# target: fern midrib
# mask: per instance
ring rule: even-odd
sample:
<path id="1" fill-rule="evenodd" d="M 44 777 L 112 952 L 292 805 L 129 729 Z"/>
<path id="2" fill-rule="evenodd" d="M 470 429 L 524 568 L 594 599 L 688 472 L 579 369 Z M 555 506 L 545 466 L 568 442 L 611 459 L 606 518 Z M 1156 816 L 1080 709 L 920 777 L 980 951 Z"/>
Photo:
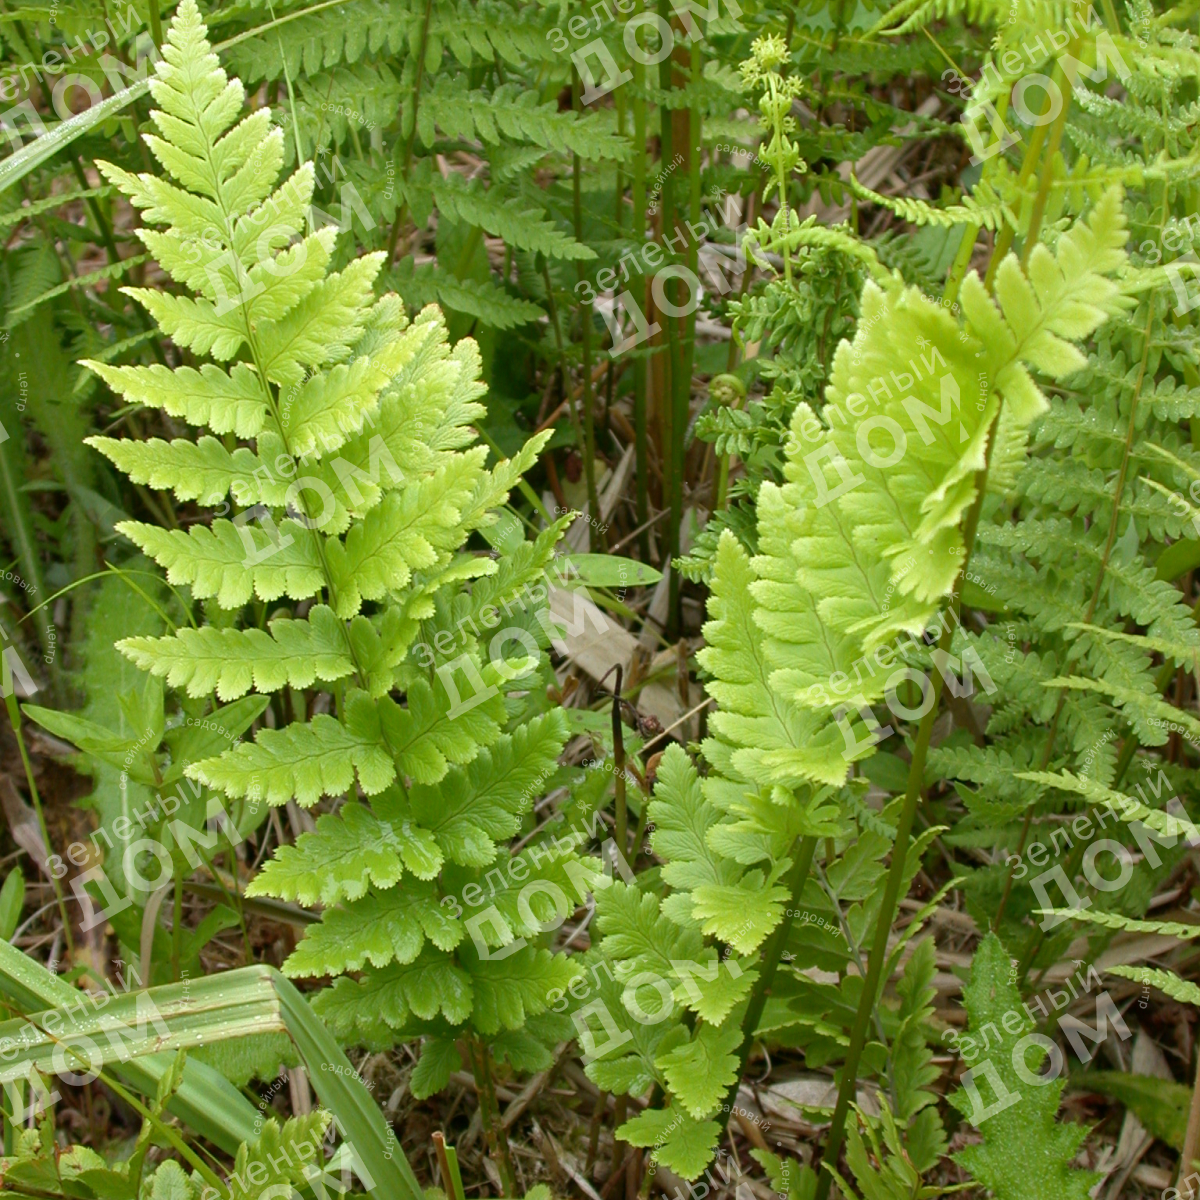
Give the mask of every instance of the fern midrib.
<path id="1" fill-rule="evenodd" d="M 445 810 L 443 815 L 437 819 L 436 824 L 422 822 L 421 827 L 436 833 L 442 831 L 446 825 L 458 820 L 475 802 L 503 784 L 521 769 L 521 763 L 514 752 L 507 770 L 502 773 L 489 772 L 486 783 L 481 786 L 474 785 L 472 781 L 468 780 L 470 786 L 467 798 L 459 807 Z M 494 755 L 489 765 L 494 767 Z M 505 811 L 512 813 L 506 806 Z"/>
<path id="2" fill-rule="evenodd" d="M 239 304 L 239 315 L 259 383 L 276 429 L 296 475 L 300 470 L 279 413 L 276 399 L 266 375 L 256 333 L 251 325 L 245 304 Z M 249 281 L 238 255 L 233 249 L 236 244 L 231 216 L 222 189 L 217 187 L 217 201 L 221 212 L 227 244 L 242 295 Z M 337 609 L 337 591 L 329 567 L 322 535 L 307 522 L 310 518 L 302 494 L 298 489 L 297 501 L 305 509 L 305 527 L 311 536 L 320 561 L 332 607 Z M 344 619 L 339 619 L 339 626 L 359 687 L 367 691 L 366 675 Z M 211 168 L 215 149 L 190 91 L 187 97 L 195 119 L 194 124 L 204 142 L 206 150 L 206 164 Z M 397 755 L 382 725 L 380 731 L 383 742 L 395 765 Z"/>
<path id="3" fill-rule="evenodd" d="M 822 1166 L 835 1167 L 841 1149 L 845 1122 L 867 1033 L 867 1024 L 876 1006 L 892 920 L 895 914 L 916 811 L 923 790 L 925 766 L 934 723 L 939 715 L 941 699 L 946 683 L 945 676 L 939 671 L 933 681 L 933 702 L 921 720 L 912 754 L 903 806 L 893 844 L 892 857 L 880 910 L 880 918 L 868 963 L 868 971 L 857 1010 L 846 1060 L 822 1160 Z M 950 602 L 955 615 L 959 612 L 962 591 L 976 538 L 1003 402 L 1001 396 L 987 434 L 983 466 L 975 473 L 975 492 L 963 531 L 963 560 L 952 587 Z M 824 1170 L 818 1180 L 816 1200 L 827 1200 L 831 1178 Z M 949 650 L 955 622 L 946 621 L 938 646 L 944 652 Z"/>

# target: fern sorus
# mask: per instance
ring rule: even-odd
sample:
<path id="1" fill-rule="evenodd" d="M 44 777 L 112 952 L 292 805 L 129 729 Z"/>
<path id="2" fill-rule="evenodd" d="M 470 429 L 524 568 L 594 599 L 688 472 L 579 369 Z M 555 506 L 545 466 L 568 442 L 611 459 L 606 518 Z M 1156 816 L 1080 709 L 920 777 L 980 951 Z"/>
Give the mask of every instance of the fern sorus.
<path id="1" fill-rule="evenodd" d="M 134 480 L 207 505 L 231 496 L 241 514 L 170 530 L 129 520 L 118 529 L 206 605 L 207 622 L 164 637 L 127 637 L 118 646 L 135 663 L 191 695 L 233 700 L 251 690 L 285 699 L 315 686 L 334 700 L 312 714 L 277 703 L 277 720 L 250 741 L 187 766 L 189 776 L 235 801 L 309 807 L 325 797 L 347 798 L 266 865 L 249 891 L 327 907 L 286 965 L 291 975 L 335 976 L 358 971 L 323 997 L 328 1021 L 352 1040 L 431 1035 L 427 1087 L 441 1087 L 456 1033 L 466 1025 L 501 1042 L 545 1008 L 545 993 L 575 977 L 566 959 L 517 939 L 537 938 L 547 914 L 515 889 L 499 895 L 480 929 L 453 912 L 455 895 L 474 894 L 507 860 L 506 844 L 553 774 L 568 731 L 562 713 L 544 710 L 545 630 L 527 613 L 509 641 L 519 656 L 485 653 L 474 617 L 487 600 L 508 600 L 547 568 L 566 521 L 497 558 L 463 552 L 470 534 L 493 527 L 510 490 L 550 435 L 541 435 L 490 471 L 470 423 L 481 415 L 478 350 L 470 339 L 450 348 L 441 314 L 430 307 L 410 322 L 397 296 L 372 293 L 383 255 L 366 255 L 333 272 L 334 230 L 305 233 L 314 169 L 305 163 L 278 186 L 283 136 L 261 107 L 239 121 L 244 89 L 221 70 L 193 0 L 184 0 L 151 81 L 156 132 L 145 139 L 167 176 L 99 167 L 152 224 L 138 235 L 183 293 L 129 289 L 180 349 L 216 360 L 194 367 L 90 365 L 118 394 L 213 432 L 171 441 L 92 438 L 92 444 Z M 581 902 L 593 873 L 587 862 L 569 853 L 548 859 L 528 877 Z M 538 1058 L 537 1039 L 506 1048 L 523 1062 Z"/>

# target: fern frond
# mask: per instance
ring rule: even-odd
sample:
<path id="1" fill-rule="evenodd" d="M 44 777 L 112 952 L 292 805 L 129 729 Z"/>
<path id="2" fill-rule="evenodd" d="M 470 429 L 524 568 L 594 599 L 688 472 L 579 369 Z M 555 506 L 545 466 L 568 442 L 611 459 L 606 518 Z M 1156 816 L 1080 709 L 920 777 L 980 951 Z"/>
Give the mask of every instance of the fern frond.
<path id="1" fill-rule="evenodd" d="M 1190 981 L 1184 980 L 1172 972 L 1165 969 L 1116 965 L 1105 969 L 1106 973 L 1132 980 L 1144 986 L 1154 986 L 1173 999 L 1187 1004 L 1200 1005 L 1200 986 Z"/>
<path id="2" fill-rule="evenodd" d="M 452 172 L 444 177 L 435 176 L 432 180 L 433 195 L 439 211 L 446 217 L 480 227 L 516 248 L 546 255 L 548 258 L 572 261 L 586 261 L 597 257 L 593 250 L 564 232 L 521 197 L 502 198 L 476 181 L 468 182 Z"/>
<path id="3" fill-rule="evenodd" d="M 1189 925 L 1168 921 L 1139 920 L 1116 912 L 1100 911 L 1068 908 L 1053 910 L 1039 910 L 1039 915 L 1053 915 L 1059 918 L 1096 924 L 1108 929 L 1134 933 L 1156 934 L 1187 939 L 1200 937 L 1200 925 Z"/>
<path id="4" fill-rule="evenodd" d="M 443 952 L 451 952 L 465 936 L 461 922 L 445 914 L 433 883 L 408 882 L 403 888 L 395 887 L 380 893 L 373 892 L 354 904 L 325 911 L 320 922 L 307 928 L 305 936 L 283 966 L 290 977 L 335 976 L 361 969 L 366 961 L 379 968 L 394 962 L 404 965 L 414 961 L 427 940 Z"/>
<path id="5" fill-rule="evenodd" d="M 378 818 L 367 806 L 354 801 L 346 803 L 336 815 L 324 814 L 317 819 L 315 831 L 301 835 L 294 845 L 281 846 L 247 888 L 247 895 L 275 896 L 307 905 L 331 905 L 340 900 L 359 900 L 372 887 L 381 890 L 391 889 L 407 870 L 418 880 L 429 881 L 437 875 L 443 860 L 432 837 L 421 837 Z"/>
<path id="6" fill-rule="evenodd" d="M 582 118 L 571 111 L 561 112 L 553 101 L 539 103 L 537 95 L 515 83 L 503 84 L 490 94 L 475 90 L 465 92 L 451 76 L 440 76 L 421 98 L 417 119 L 418 134 L 425 145 L 432 146 L 439 128 L 448 139 L 478 140 L 490 145 L 518 140 L 529 142 L 546 153 L 575 153 L 590 161 L 623 160 L 629 152 L 628 143 L 607 128 L 598 114 Z"/>
<path id="7" fill-rule="evenodd" d="M 852 173 L 849 186 L 859 198 L 888 209 L 907 222 L 918 226 L 933 225 L 950 228 L 961 225 L 978 225 L 995 232 L 1003 222 L 1016 227 L 1016 218 L 982 180 L 974 195 L 964 194 L 961 203 L 940 208 L 914 197 L 884 196 L 862 185 Z M 980 200 L 980 192 L 987 198 Z"/>
<path id="8" fill-rule="evenodd" d="M 86 358 L 81 363 L 96 373 L 113 391 L 123 395 L 128 402 L 162 408 L 167 414 L 197 426 L 206 425 L 218 434 L 233 433 L 239 437 L 255 437 L 263 428 L 267 418 L 267 402 L 256 374 L 248 364 L 238 362 L 227 372 L 208 363 L 196 370 L 189 367 L 170 368 L 156 364 L 149 366 L 114 366 Z"/>

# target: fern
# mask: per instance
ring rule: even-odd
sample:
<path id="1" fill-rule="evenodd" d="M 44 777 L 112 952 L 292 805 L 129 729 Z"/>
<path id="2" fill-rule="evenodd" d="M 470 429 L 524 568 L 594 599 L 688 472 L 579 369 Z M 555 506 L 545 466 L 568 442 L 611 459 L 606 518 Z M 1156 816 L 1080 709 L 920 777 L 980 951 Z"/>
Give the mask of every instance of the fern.
<path id="1" fill-rule="evenodd" d="M 1030 371 L 1054 378 L 1078 370 L 1086 360 L 1074 344 L 1128 306 L 1113 275 L 1123 268 L 1126 231 L 1119 192 L 1110 191 L 1049 250 L 1035 246 L 1026 272 L 1011 255 L 1000 264 L 994 301 L 974 273 L 964 283 L 962 324 L 899 281 L 864 284 L 858 333 L 838 346 L 819 426 L 841 464 L 822 478 L 803 429 L 818 418 L 806 403 L 797 405 L 786 447 L 783 484 L 765 481 L 758 491 L 757 555 L 751 560 L 728 529 L 721 533 L 714 558 L 705 648 L 698 655 L 717 706 L 701 749 L 710 769 L 702 781 L 679 750 L 664 753 L 651 812 L 667 898 L 617 887 L 597 899 L 603 948 L 619 980 L 646 971 L 670 980 L 675 960 L 700 954 L 701 939 L 718 939 L 750 964 L 791 905 L 809 900 L 783 886 L 803 840 L 834 839 L 824 855 L 828 892 L 818 903 L 850 939 L 843 967 L 880 917 L 889 838 L 850 819 L 862 804 L 837 798 L 847 784 L 851 743 L 834 718 L 832 683 L 899 633 L 922 633 L 954 586 L 966 551 L 963 529 L 995 423 L 998 456 L 1024 451 L 1032 422 L 1049 407 Z M 722 1089 L 733 1085 L 742 1033 L 714 995 L 710 1016 L 653 1058 L 654 1080 L 694 1120 L 707 1120 Z M 932 1080 L 922 1034 L 929 960 L 918 956 L 901 1007 L 888 1075 L 905 1096 L 904 1135 L 921 1163 L 935 1162 L 943 1143 L 921 1085 Z M 851 401 L 868 395 L 906 450 L 898 466 L 858 438 Z M 869 387 L 916 346 L 932 345 L 925 371 L 912 364 L 912 394 L 888 399 Z M 862 705 L 883 696 L 884 674 L 854 671 Z M 809 1000 L 812 984 L 796 978 L 798 1006 L 836 1012 L 835 994 Z M 686 1158 L 697 1150 L 700 1133 L 689 1124 L 664 1145 L 686 1138 Z M 876 739 L 859 735 L 854 742 L 859 758 L 872 754 Z M 813 959 L 806 949 L 799 962 L 840 962 L 837 955 Z M 644 1118 L 658 1137 L 671 1124 Z"/>
<path id="2" fill-rule="evenodd" d="M 31 788 L 58 782 L 37 760 L 69 741 L 90 784 L 108 876 L 135 901 L 109 917 L 117 948 L 163 980 L 208 969 L 285 902 L 305 931 L 284 962 L 342 1041 L 387 1054 L 419 1102 L 474 1073 L 491 1192 L 519 1196 L 503 1132 L 555 1103 L 562 1061 L 577 1056 L 592 1086 L 618 1098 L 611 1142 L 692 1180 L 728 1147 L 759 1188 L 729 1118 L 742 1086 L 785 1062 L 834 1081 L 836 1104 L 803 1105 L 826 1150 L 805 1164 L 759 1149 L 750 1156 L 785 1200 L 928 1198 L 973 1185 L 1000 1199 L 1086 1192 L 1114 1122 L 1084 1128 L 1058 1115 L 1062 1086 L 1031 1089 L 1011 1077 L 1007 1011 L 1086 935 L 1092 957 L 1114 934 L 1196 936 L 1186 911 L 1160 922 L 1147 915 L 1184 868 L 1200 773 L 1195 705 L 1200 376 L 1186 247 L 1193 241 L 1200 67 L 1194 12 L 1132 0 L 1099 23 L 1075 5 L 945 0 L 725 7 L 655 72 L 629 51 L 627 13 L 579 3 L 241 0 L 200 10 L 183 0 L 144 99 L 57 154 L 9 159 L 0 223 L 11 241 L 2 280 L 0 507 L 13 566 L 5 632 L 37 627 L 51 699 L 22 706 L 49 736 L 26 740 Z M 636 834 L 613 884 L 578 843 L 581 818 L 600 831 L 620 749 L 593 669 L 552 668 L 539 594 L 566 527 L 538 505 L 581 506 L 605 460 L 614 523 L 695 586 L 610 607 L 622 620 L 669 622 L 704 687 L 696 744 L 662 743 L 647 714 L 662 696 L 664 662 L 633 661 L 622 682 L 640 706 L 613 824 Z M 4 1184 L 30 1192 L 197 1197 L 204 1182 L 149 1154 L 149 1126 L 120 1163 L 86 1147 L 58 1148 L 47 1125 L 5 1137 Z M 154 916 L 126 877 L 118 830 L 179 785 L 188 825 L 226 807 L 231 834 Z M 982 1118 L 992 1094 L 981 1071 L 949 1100 L 977 1129 L 946 1129 L 947 1060 L 934 1050 L 950 1000 L 935 1001 L 942 927 L 974 963 L 964 999 L 971 1030 L 1006 1034 L 992 1060 L 1019 1106 Z M 61 50 L 100 87 L 113 81 L 92 52 L 58 44 L 110 15 L 84 0 L 0 14 L 0 37 L 13 67 Z M 649 274 L 626 273 L 645 247 L 720 207 L 729 227 L 665 257 L 704 278 L 703 312 L 668 318 Z M 244 1146 L 234 1165 L 286 1190 L 281 1149 L 324 1133 L 313 1116 Z M 240 1087 L 286 1060 L 266 1037 L 198 1053 Z M 635 301 L 661 329 L 627 359 L 609 362 L 605 327 Z M 21 913 L 15 871 L 0 895 L 0 925 L 53 949 L 54 914 Z M 1031 73 L 1059 81 L 1063 107 L 1035 134 L 1019 103 Z M 1187 1004 L 1200 994 L 1182 972 L 1132 965 L 1112 973 Z M 1084 855 L 1101 836 L 1131 870 L 1117 893 L 1097 887 Z M 577 99 L 575 51 L 607 75 L 633 76 L 597 104 Z M 1010 148 L 979 147 L 993 115 L 1020 136 Z M 114 37 L 117 60 L 140 63 L 137 22 Z M 1141 1114 L 1135 1089 L 1097 1079 L 1097 1090 Z M 80 187 L 74 159 L 100 160 L 101 187 Z M 1087 69 L 1069 83 L 1049 27 Z M 750 267 L 717 296 L 713 262 Z M 495 1083 L 522 1095 L 512 1122 L 500 1117 Z M 503 609 L 508 652 L 501 658 L 488 618 Z M 61 105 L 48 79 L 29 119 Z M 599 555 L 577 560 L 595 579 L 614 577 Z M 88 584 L 100 552 L 120 576 Z M 928 79 L 941 107 L 910 111 Z M 1070 907 L 1046 910 L 1048 874 Z M 86 707 L 60 711 L 76 684 Z"/>
<path id="3" fill-rule="evenodd" d="M 902 1142 L 899 1127 L 886 1101 L 880 1115 L 882 1144 L 872 1122 L 858 1110 L 858 1122 L 850 1127 L 847 1139 L 847 1163 L 864 1196 L 876 1200 L 929 1200 L 953 1192 L 954 1188 L 922 1185 L 922 1172 L 910 1159 Z M 846 1196 L 857 1200 L 856 1192 L 835 1172 L 835 1176 Z M 863 1124 L 864 1132 L 859 1132 L 857 1123 Z M 885 1155 L 884 1146 L 891 1153 Z"/>
<path id="4" fill-rule="evenodd" d="M 994 231 L 1004 222 L 1017 223 L 1011 212 L 1006 211 L 1001 201 L 985 186 L 980 190 L 985 199 L 964 195 L 962 203 L 942 208 L 937 208 L 923 201 L 907 197 L 885 197 L 864 186 L 851 175 L 850 185 L 855 194 L 861 198 L 889 209 L 905 220 L 916 225 L 937 225 L 948 226 L 974 224 Z"/>
<path id="5" fill-rule="evenodd" d="M 1058 918 L 1089 922 L 1109 929 L 1137 933 L 1150 933 L 1187 940 L 1200 936 L 1200 928 L 1170 921 L 1140 920 L 1124 916 L 1118 913 L 1072 909 L 1052 910 Z M 1172 998 L 1183 1003 L 1200 1004 L 1200 986 L 1182 978 L 1174 972 L 1166 969 L 1117 965 L 1106 968 L 1107 973 L 1155 987 Z"/>
<path id="6" fill-rule="evenodd" d="M 462 554 L 468 536 L 497 522 L 497 510 L 548 434 L 490 470 L 468 424 L 479 415 L 479 354 L 469 340 L 449 349 L 442 315 L 426 308 L 411 324 L 396 296 L 372 293 L 383 255 L 367 254 L 334 271 L 332 229 L 304 232 L 315 172 L 303 163 L 277 188 L 284 139 L 263 108 L 238 121 L 244 89 L 218 66 L 193 0 L 184 0 L 151 83 L 157 132 L 145 138 L 169 177 L 99 167 L 152 224 L 138 233 L 163 267 L 192 295 L 129 289 L 177 345 L 233 364 L 174 368 L 89 366 L 131 403 L 152 403 L 216 434 L 255 440 L 251 447 L 211 438 L 143 441 L 103 437 L 91 443 L 132 478 L 210 504 L 228 495 L 271 515 L 257 524 L 220 519 L 173 531 L 130 520 L 118 528 L 166 569 L 168 579 L 231 614 L 164 637 L 136 636 L 119 643 L 127 658 L 196 698 L 215 692 L 223 699 L 320 685 L 336 697 L 335 711 L 305 715 L 186 764 L 187 776 L 252 809 L 347 795 L 347 801 L 268 863 L 248 892 L 329 906 L 285 965 L 292 975 L 347 975 L 317 1000 L 330 1025 L 349 1040 L 445 1035 L 449 1027 L 492 1037 L 546 1011 L 546 992 L 573 981 L 576 969 L 561 955 L 512 943 L 541 933 L 543 913 L 515 893 L 499 895 L 486 943 L 464 938 L 464 924 L 448 914 L 442 898 L 474 888 L 506 861 L 501 846 L 517 831 L 568 738 L 561 713 L 522 713 L 507 697 L 535 680 L 542 654 L 483 663 L 483 647 L 472 638 L 446 670 L 412 665 L 409 652 L 426 622 L 441 646 L 468 579 L 502 575 L 495 561 Z M 534 876 L 583 900 L 594 871 L 573 853 L 534 870 Z M 553 251 L 570 245 L 518 214 L 500 219 L 506 231 Z M 196 270 L 181 250 L 210 221 L 220 234 Z M 522 562 L 543 570 L 566 523 L 559 522 Z M 291 606 L 262 625 L 239 610 L 254 597 Z M 461 189 L 461 202 L 484 206 L 487 200 Z"/>

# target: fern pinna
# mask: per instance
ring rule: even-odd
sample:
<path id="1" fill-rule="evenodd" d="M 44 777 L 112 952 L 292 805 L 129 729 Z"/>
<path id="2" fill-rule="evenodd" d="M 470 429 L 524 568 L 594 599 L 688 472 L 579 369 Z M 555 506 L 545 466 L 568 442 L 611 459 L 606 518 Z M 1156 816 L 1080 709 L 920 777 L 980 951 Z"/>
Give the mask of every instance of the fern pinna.
<path id="1" fill-rule="evenodd" d="M 118 394 L 219 434 L 167 441 L 94 438 L 91 443 L 134 480 L 210 505 L 230 494 L 243 513 L 170 531 L 130 520 L 119 528 L 205 606 L 206 623 L 165 637 L 128 637 L 119 647 L 138 664 L 192 695 L 232 700 L 252 689 L 277 695 L 276 726 L 218 756 L 188 765 L 188 775 L 236 802 L 309 807 L 322 797 L 346 794 L 346 802 L 268 864 L 250 890 L 328 907 L 286 966 L 293 975 L 337 975 L 365 968 L 360 983 L 345 980 L 325 998 L 329 1020 L 349 1036 L 446 1035 L 466 1027 L 488 1036 L 519 1028 L 544 1008 L 546 991 L 574 977 L 567 959 L 529 945 L 507 956 L 488 951 L 539 931 L 546 898 L 497 897 L 499 917 L 471 939 L 443 901 L 484 877 L 553 772 L 568 729 L 536 685 L 546 634 L 531 614 L 517 611 L 518 631 L 483 650 L 476 618 L 487 603 L 509 600 L 547 568 L 566 521 L 548 527 L 534 544 L 506 544 L 505 560 L 461 552 L 470 534 L 497 524 L 497 510 L 548 434 L 489 471 L 469 423 L 481 416 L 478 351 L 468 339 L 449 349 L 443 319 L 431 307 L 410 323 L 397 296 L 371 292 L 383 255 L 366 255 L 333 272 L 334 230 L 305 231 L 313 183 L 311 163 L 274 186 L 283 160 L 282 135 L 262 108 L 237 121 L 245 93 L 219 66 L 193 0 L 185 1 L 172 25 L 151 85 L 158 132 L 145 140 L 169 176 L 138 175 L 102 162 L 101 170 L 157 228 L 138 232 L 164 270 L 193 295 L 129 288 L 179 348 L 217 360 L 195 368 L 91 366 Z M 561 856 L 530 869 L 560 877 L 575 857 Z M 314 686 L 334 699 L 305 706 L 300 696 Z M 292 606 L 267 620 L 268 606 L 285 598 Z M 569 881 L 576 893 L 588 870 L 580 866 Z"/>

